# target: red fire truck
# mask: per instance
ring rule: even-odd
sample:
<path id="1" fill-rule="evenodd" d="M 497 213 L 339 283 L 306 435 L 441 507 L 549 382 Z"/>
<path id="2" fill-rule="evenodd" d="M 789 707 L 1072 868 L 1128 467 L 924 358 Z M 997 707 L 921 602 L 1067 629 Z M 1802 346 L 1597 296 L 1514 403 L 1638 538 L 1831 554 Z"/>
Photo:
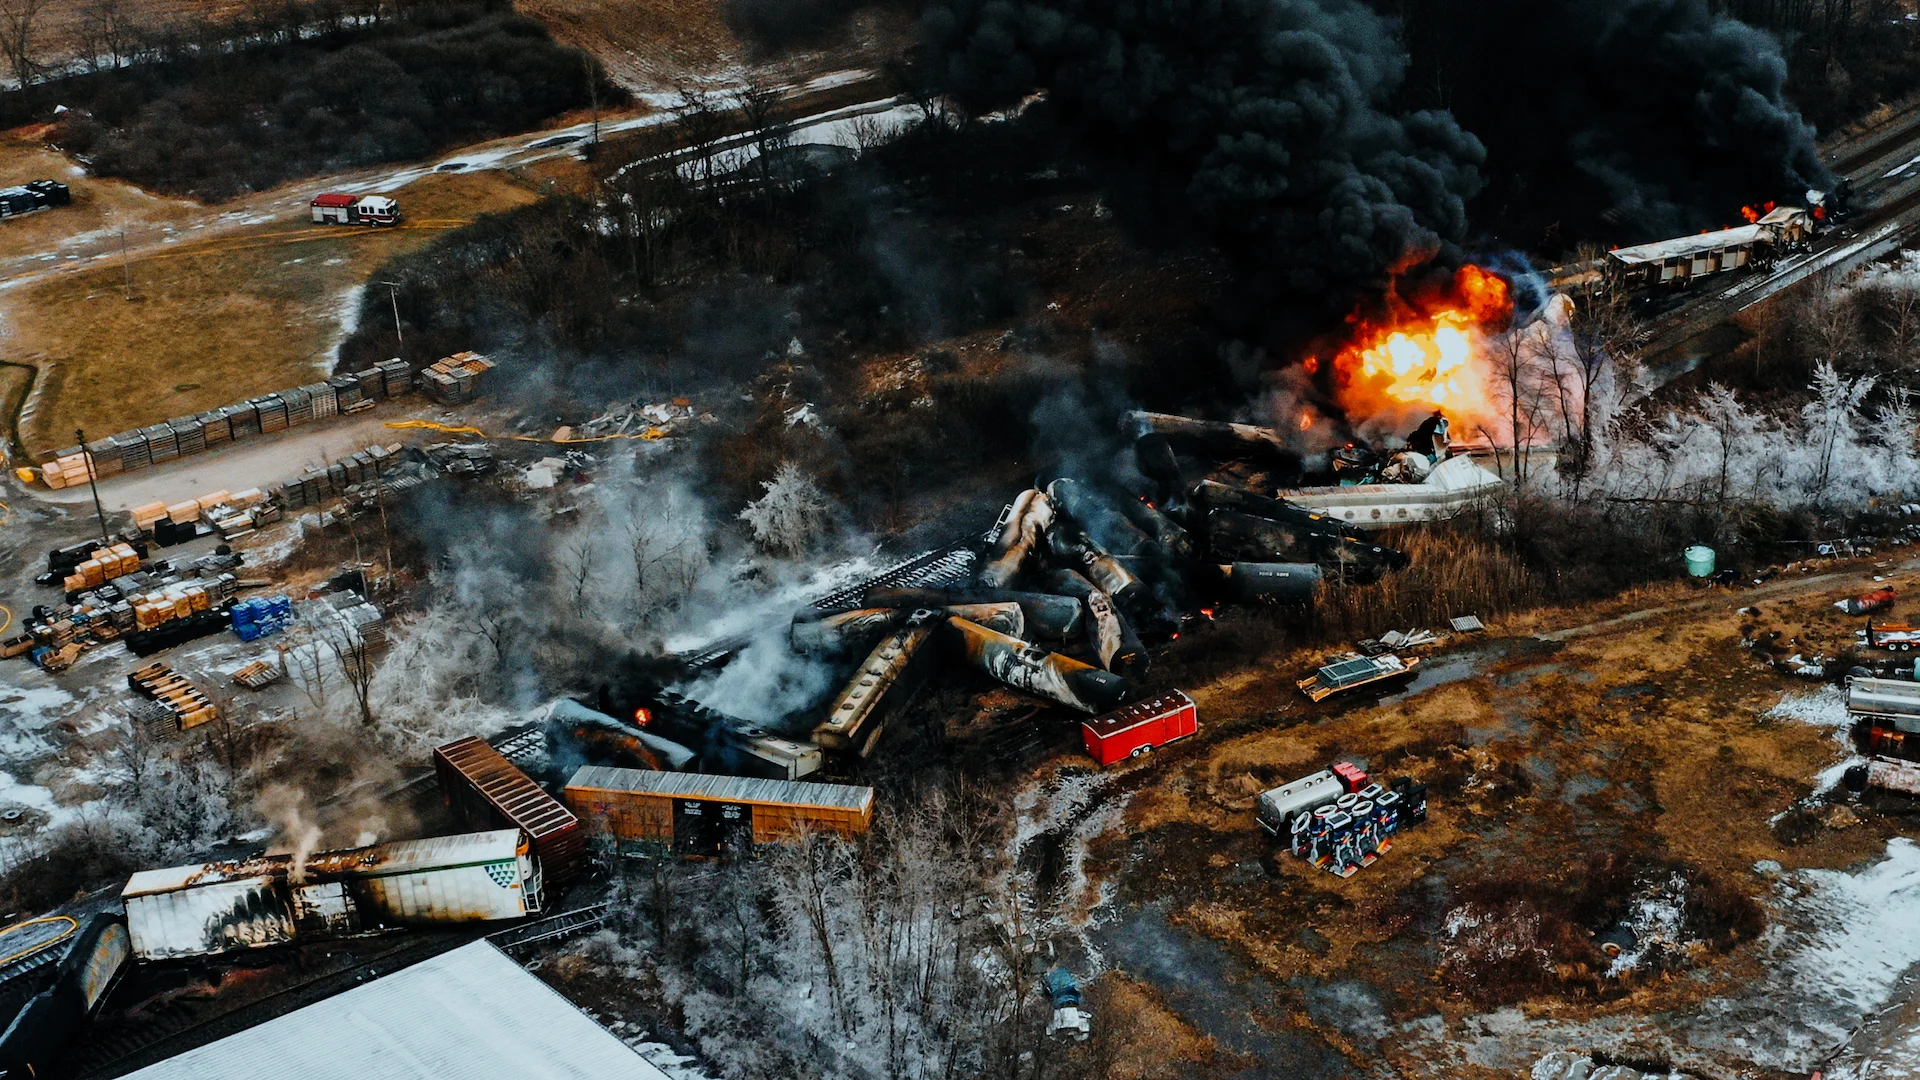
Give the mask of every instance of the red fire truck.
<path id="1" fill-rule="evenodd" d="M 311 203 L 312 222 L 330 224 L 393 225 L 398 223 L 399 213 L 397 201 L 389 197 L 377 195 L 358 196 L 338 193 L 325 193 L 315 197 Z"/>
<path id="2" fill-rule="evenodd" d="M 1172 691 L 1083 722 L 1083 740 L 1088 753 L 1103 766 L 1129 757 L 1142 755 L 1159 746 L 1195 734 L 1197 726 L 1196 704 L 1182 691 Z"/>

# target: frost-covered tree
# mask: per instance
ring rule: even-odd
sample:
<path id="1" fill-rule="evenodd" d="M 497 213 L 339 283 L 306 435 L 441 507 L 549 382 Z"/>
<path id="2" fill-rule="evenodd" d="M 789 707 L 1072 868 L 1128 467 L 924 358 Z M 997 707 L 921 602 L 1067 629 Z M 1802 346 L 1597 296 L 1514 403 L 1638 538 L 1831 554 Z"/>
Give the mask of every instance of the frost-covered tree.
<path id="1" fill-rule="evenodd" d="M 770 554 L 795 557 L 812 548 L 825 536 L 830 520 L 830 504 L 820 488 L 794 464 L 789 462 L 781 466 L 772 480 L 762 482 L 764 494 L 746 506 L 738 516 L 752 528 L 755 541 Z"/>

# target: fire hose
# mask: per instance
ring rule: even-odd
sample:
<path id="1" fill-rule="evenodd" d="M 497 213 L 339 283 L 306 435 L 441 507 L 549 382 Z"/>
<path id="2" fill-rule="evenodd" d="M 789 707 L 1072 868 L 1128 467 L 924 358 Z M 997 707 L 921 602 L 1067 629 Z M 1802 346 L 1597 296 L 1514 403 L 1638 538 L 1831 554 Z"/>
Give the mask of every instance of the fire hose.
<path id="1" fill-rule="evenodd" d="M 79 927 L 78 921 L 71 916 L 57 915 L 30 919 L 17 923 L 0 930 L 0 934 L 7 934 L 32 926 L 45 924 L 66 923 L 66 929 L 55 936 L 24 948 L 4 957 L 0 957 L 0 967 L 42 951 L 70 937 Z"/>
<path id="2" fill-rule="evenodd" d="M 563 444 L 588 443 L 618 440 L 633 440 L 654 441 L 667 437 L 668 432 L 658 427 L 651 427 L 642 432 L 621 434 L 559 438 L 519 435 L 491 435 L 476 427 L 448 425 L 426 420 L 389 421 L 383 426 L 393 429 L 423 429 L 487 439 Z"/>

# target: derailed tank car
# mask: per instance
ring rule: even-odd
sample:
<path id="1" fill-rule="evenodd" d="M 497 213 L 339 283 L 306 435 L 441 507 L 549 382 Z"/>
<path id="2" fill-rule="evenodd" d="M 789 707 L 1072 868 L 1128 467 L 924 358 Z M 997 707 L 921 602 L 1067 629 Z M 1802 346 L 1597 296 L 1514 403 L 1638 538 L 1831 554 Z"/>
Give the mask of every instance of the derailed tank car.
<path id="1" fill-rule="evenodd" d="M 144 871 L 132 875 L 122 892 L 134 954 L 142 961 L 197 956 L 275 945 L 303 938 L 348 935 L 384 927 L 511 920 L 541 910 L 542 871 L 522 830 L 510 829 L 398 842 L 316 854 L 299 863 L 289 854 Z"/>

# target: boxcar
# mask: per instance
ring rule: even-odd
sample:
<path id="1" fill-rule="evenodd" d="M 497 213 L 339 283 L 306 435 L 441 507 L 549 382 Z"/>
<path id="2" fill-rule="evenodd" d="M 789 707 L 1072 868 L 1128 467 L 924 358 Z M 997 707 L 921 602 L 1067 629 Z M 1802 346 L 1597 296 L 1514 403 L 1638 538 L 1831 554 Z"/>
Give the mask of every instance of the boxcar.
<path id="1" fill-rule="evenodd" d="M 435 748 L 433 762 L 445 802 L 473 829 L 516 827 L 526 832 L 550 882 L 569 881 L 579 870 L 587 845 L 577 817 L 483 739 L 469 736 Z"/>
<path id="2" fill-rule="evenodd" d="M 762 844 L 790 841 L 817 830 L 849 836 L 865 832 L 871 825 L 874 795 L 872 788 L 768 779 L 583 766 L 571 778 L 564 793 L 567 804 L 593 829 L 620 840 L 666 843 L 678 854 L 709 856 Z"/>

